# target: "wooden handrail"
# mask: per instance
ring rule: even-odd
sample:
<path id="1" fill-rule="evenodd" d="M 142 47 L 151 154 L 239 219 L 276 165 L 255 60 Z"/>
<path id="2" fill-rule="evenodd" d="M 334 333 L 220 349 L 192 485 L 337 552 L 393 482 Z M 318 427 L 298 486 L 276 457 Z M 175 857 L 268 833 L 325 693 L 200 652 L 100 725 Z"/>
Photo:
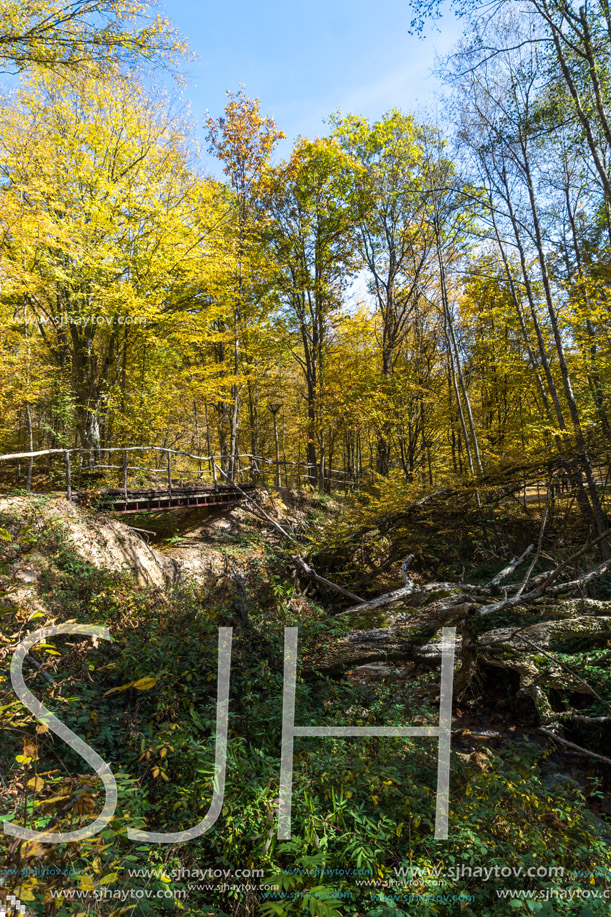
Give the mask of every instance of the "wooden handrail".
<path id="1" fill-rule="evenodd" d="M 201 456 L 189 453 L 184 450 L 172 449 L 160 446 L 129 446 L 127 447 L 103 447 L 96 451 L 109 453 L 114 452 L 121 452 L 126 453 L 138 451 L 155 451 L 168 454 L 179 455 L 198 461 L 211 462 L 217 456 Z M 27 458 L 33 458 L 46 455 L 73 453 L 89 453 L 95 451 L 91 448 L 79 447 L 67 448 L 59 448 L 19 453 L 0 455 L 0 461 L 17 460 Z M 238 453 L 235 458 L 251 458 L 274 467 L 276 461 L 262 456 L 249 453 Z M 280 464 L 285 466 L 310 468 L 308 462 L 295 462 L 281 459 Z M 327 472 L 347 476 L 348 473 L 340 469 L 328 468 Z M 121 466 L 106 466 L 110 467 L 123 467 Z"/>
<path id="2" fill-rule="evenodd" d="M 200 463 L 208 462 L 212 476 L 214 487 L 218 487 L 218 471 L 229 480 L 228 476 L 217 463 L 216 456 L 199 456 L 180 449 L 174 449 L 164 446 L 129 446 L 101 448 L 95 451 L 110 453 L 123 453 L 123 465 L 104 465 L 96 463 L 88 470 L 122 470 L 122 489 L 127 493 L 127 477 L 130 470 L 158 472 L 163 469 L 151 469 L 137 466 L 130 468 L 128 462 L 129 453 L 150 451 L 165 454 L 167 461 L 167 471 L 168 493 L 172 493 L 172 456 L 181 456 Z M 44 456 L 63 455 L 66 466 L 66 491 L 68 499 L 72 499 L 72 474 L 70 458 L 72 454 L 83 454 L 92 453 L 94 449 L 87 447 L 74 447 L 72 448 L 58 448 L 0 455 L 0 462 L 24 459 L 30 459 L 30 463 L 35 458 Z M 276 462 L 263 456 L 240 452 L 235 459 L 250 459 L 251 463 L 247 468 L 240 469 L 238 464 L 236 475 L 252 472 L 261 473 L 257 463 L 271 467 L 275 466 Z M 341 484 L 356 484 L 355 479 L 341 469 L 327 468 L 325 474 L 325 481 Z M 307 462 L 293 462 L 285 459 L 279 463 L 284 466 L 286 476 L 288 467 L 295 468 L 311 468 Z M 202 474 L 185 469 L 179 474 Z"/>

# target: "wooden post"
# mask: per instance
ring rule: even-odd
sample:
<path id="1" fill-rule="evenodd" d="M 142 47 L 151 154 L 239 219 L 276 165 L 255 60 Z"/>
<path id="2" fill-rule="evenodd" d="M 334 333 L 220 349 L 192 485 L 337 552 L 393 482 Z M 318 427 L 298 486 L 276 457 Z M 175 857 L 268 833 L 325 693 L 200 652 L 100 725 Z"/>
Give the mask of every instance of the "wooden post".
<path id="1" fill-rule="evenodd" d="M 213 456 L 211 460 L 212 464 L 213 482 L 215 490 L 218 487 L 217 472 L 216 464 L 215 459 Z"/>
<path id="2" fill-rule="evenodd" d="M 168 490 L 171 495 L 172 492 L 172 472 L 171 457 L 171 453 L 168 449 L 167 454 L 167 463 L 168 485 Z"/>
<path id="3" fill-rule="evenodd" d="M 129 454 L 127 450 L 124 453 L 123 476 L 123 487 L 125 499 L 126 501 L 128 497 L 128 460 Z"/>
<path id="4" fill-rule="evenodd" d="M 69 450 L 65 450 L 66 478 L 66 495 L 68 500 L 71 501 L 72 497 L 71 474 L 71 467 L 70 452 Z"/>

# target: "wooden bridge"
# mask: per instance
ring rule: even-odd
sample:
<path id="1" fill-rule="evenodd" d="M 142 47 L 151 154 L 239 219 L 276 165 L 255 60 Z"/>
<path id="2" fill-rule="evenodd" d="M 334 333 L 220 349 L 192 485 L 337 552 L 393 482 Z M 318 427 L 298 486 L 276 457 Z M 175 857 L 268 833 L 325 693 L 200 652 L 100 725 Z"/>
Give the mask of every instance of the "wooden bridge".
<path id="1" fill-rule="evenodd" d="M 77 491 L 72 494 L 72 500 L 82 506 L 90 506 L 108 512 L 124 514 L 139 514 L 151 512 L 162 512 L 210 507 L 231 507 L 243 500 L 245 493 L 251 492 L 256 488 L 251 484 L 246 484 L 239 487 L 232 485 L 174 487 L 170 490 L 166 489 L 128 489 L 127 491 L 116 489 L 107 489 L 93 494 L 88 491 Z"/>
<path id="2" fill-rule="evenodd" d="M 314 484 L 319 471 L 302 462 L 281 461 L 278 449 L 274 460 L 259 455 L 241 454 L 235 456 L 232 475 L 226 470 L 231 463 L 216 456 L 201 456 L 163 446 L 128 446 L 103 448 L 95 452 L 85 447 L 48 449 L 0 455 L 0 463 L 17 463 L 17 480 L 26 478 L 28 492 L 32 492 L 35 461 L 45 459 L 45 471 L 37 478 L 38 492 L 55 492 L 63 479 L 67 499 L 80 505 L 120 514 L 160 513 L 209 507 L 230 507 L 250 498 L 248 494 L 271 479 L 276 487 L 293 485 L 299 487 L 302 483 Z M 345 488 L 358 486 L 357 481 L 345 471 L 330 468 L 325 471 L 325 481 L 330 487 L 332 482 Z M 113 464 L 113 456 L 122 460 L 120 464 Z M 112 485 L 118 480 L 120 487 Z"/>
<path id="3" fill-rule="evenodd" d="M 76 454 L 82 457 L 90 451 L 82 448 L 41 450 L 37 452 L 19 453 L 0 456 L 0 462 L 28 460 L 27 490 L 32 491 L 32 472 L 34 459 L 44 456 L 62 456 L 64 461 L 65 490 L 67 499 L 78 504 L 107 512 L 125 514 L 160 513 L 170 511 L 206 508 L 230 507 L 248 498 L 248 494 L 256 489 L 253 482 L 239 484 L 231 478 L 213 456 L 195 456 L 185 452 L 162 447 L 128 447 L 103 450 L 108 455 L 118 452 L 123 454 L 123 463 L 119 465 L 95 463 L 75 468 L 71 457 Z M 74 488 L 75 481 L 92 472 L 122 471 L 122 488 Z M 130 453 L 142 453 L 146 451 L 164 454 L 166 461 L 166 467 L 154 468 L 130 465 Z M 146 473 L 155 475 L 164 474 L 167 482 L 165 487 L 129 487 L 130 472 L 136 472 L 141 476 Z M 197 463 L 198 469 L 178 469 L 173 465 L 178 455 Z M 198 482 L 184 484 L 181 478 L 195 475 Z M 258 468 L 254 459 L 254 465 L 239 470 L 241 475 Z M 205 482 L 206 477 L 210 477 L 210 483 Z"/>

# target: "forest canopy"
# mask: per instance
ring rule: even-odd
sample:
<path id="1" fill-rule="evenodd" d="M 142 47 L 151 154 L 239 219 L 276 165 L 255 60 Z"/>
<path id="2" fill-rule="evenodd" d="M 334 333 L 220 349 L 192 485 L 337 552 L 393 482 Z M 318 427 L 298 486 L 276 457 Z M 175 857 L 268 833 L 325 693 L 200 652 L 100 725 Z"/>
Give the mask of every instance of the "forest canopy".
<path id="1" fill-rule="evenodd" d="M 225 113 L 205 118 L 208 148 L 220 161 L 225 180 L 209 178 L 201 167 L 192 125 L 175 115 L 168 96 L 131 67 L 140 54 L 169 61 L 180 45 L 171 28 L 137 2 L 7 4 L 2 52 L 26 73 L 18 92 L 4 100 L 0 114 L 1 220 L 2 452 L 82 446 L 93 465 L 111 447 L 155 445 L 218 456 L 224 471 L 233 477 L 242 455 L 272 460 L 317 488 L 391 478 L 428 487 L 489 474 L 514 464 L 585 471 L 580 506 L 599 534 L 605 529 L 596 484 L 596 468 L 609 426 L 609 254 L 611 241 L 608 97 L 609 20 L 604 4 L 578 9 L 544 3 L 503 4 L 486 18 L 472 6 L 472 27 L 444 68 L 451 93 L 445 129 L 394 108 L 375 120 L 339 111 L 331 116 L 325 136 L 298 139 L 284 162 L 274 152 L 283 130 L 243 88 L 228 95 Z"/>

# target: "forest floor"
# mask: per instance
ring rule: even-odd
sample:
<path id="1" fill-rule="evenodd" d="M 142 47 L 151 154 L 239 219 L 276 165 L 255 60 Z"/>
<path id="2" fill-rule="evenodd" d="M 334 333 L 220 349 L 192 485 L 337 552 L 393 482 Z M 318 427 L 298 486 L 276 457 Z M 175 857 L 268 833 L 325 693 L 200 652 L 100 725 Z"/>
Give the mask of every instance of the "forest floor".
<path id="1" fill-rule="evenodd" d="M 38 724 L 13 695 L 7 674 L 18 641 L 37 627 L 74 621 L 110 627 L 112 642 L 55 636 L 32 650 L 25 674 L 31 690 L 110 764 L 120 789 L 116 815 L 98 836 L 67 845 L 0 840 L 0 866 L 8 891 L 24 902 L 32 914 L 93 914 L 298 915 L 377 917 L 517 914 L 608 915 L 611 872 L 610 767 L 603 759 L 607 753 L 611 606 L 602 580 L 576 597 L 558 595 L 527 609 L 515 606 L 491 615 L 476 636 L 479 652 L 468 682 L 460 682 L 463 641 L 457 640 L 448 840 L 434 840 L 436 743 L 423 738 L 308 738 L 295 741 L 292 840 L 277 840 L 277 808 L 283 681 L 283 630 L 299 627 L 298 723 L 316 725 L 436 725 L 439 717 L 439 655 L 434 637 L 440 606 L 447 625 L 471 573 L 480 591 L 508 559 L 493 549 L 477 562 L 465 555 L 462 575 L 448 580 L 458 561 L 455 552 L 426 552 L 435 533 L 420 537 L 421 517 L 409 523 L 418 555 L 409 588 L 402 584 L 400 559 L 386 565 L 396 533 L 374 535 L 351 522 L 352 507 L 337 498 L 285 491 L 261 497 L 261 506 L 305 547 L 283 543 L 270 523 L 242 506 L 165 537 L 148 538 L 120 522 L 80 510 L 61 498 L 7 497 L 0 505 L 4 549 L 0 705 L 0 724 L 6 737 L 0 757 L 0 778 L 5 789 L 0 817 L 39 831 L 65 830 L 90 823 L 103 804 L 103 790 L 81 758 Z M 214 751 L 218 627 L 233 627 L 227 782 L 222 813 L 213 829 L 186 844 L 153 845 L 127 839 L 126 826 L 173 832 L 193 825 L 209 810 Z M 350 601 L 303 574 L 294 557 L 305 548 L 316 571 L 371 599 L 412 589 L 378 608 L 349 611 Z M 538 626 L 535 679 L 524 668 L 528 648 L 514 643 L 515 629 L 531 634 Z M 544 734 L 548 703 L 552 722 L 580 751 Z M 503 587 L 519 581 L 517 567 Z M 569 631 L 553 631 L 559 619 Z"/>

